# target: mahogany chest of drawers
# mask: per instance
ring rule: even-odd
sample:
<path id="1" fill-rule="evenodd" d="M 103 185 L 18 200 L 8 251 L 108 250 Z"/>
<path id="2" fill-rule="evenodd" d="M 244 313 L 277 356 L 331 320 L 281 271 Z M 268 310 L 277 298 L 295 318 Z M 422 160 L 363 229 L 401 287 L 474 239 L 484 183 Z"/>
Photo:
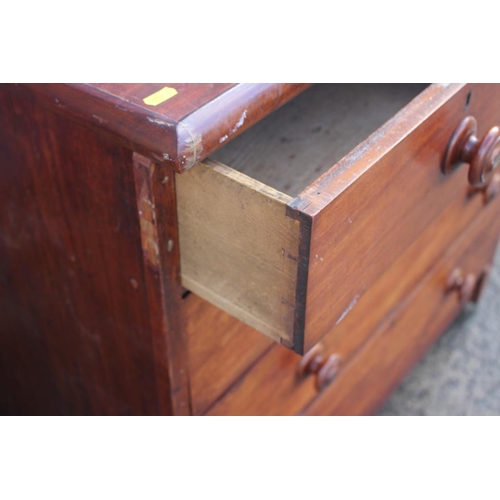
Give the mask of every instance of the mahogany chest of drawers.
<path id="1" fill-rule="evenodd" d="M 500 175 L 495 170 L 500 162 L 500 84 L 369 85 L 237 84 L 143 84 L 25 85 L 0 86 L 0 381 L 2 410 L 6 413 L 42 414 L 351 415 L 372 414 L 457 315 L 465 303 L 479 300 L 500 234 Z"/>

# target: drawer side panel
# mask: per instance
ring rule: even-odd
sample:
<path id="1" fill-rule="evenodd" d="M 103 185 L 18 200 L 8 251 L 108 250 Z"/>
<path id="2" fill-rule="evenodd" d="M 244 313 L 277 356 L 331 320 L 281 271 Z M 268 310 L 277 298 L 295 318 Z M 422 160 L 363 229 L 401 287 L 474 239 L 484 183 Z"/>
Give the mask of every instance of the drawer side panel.
<path id="1" fill-rule="evenodd" d="M 300 222 L 286 216 L 287 204 L 289 197 L 225 166 L 216 162 L 207 161 L 176 177 L 182 281 L 183 286 L 242 321 L 289 347 L 293 347 L 293 334 Z"/>

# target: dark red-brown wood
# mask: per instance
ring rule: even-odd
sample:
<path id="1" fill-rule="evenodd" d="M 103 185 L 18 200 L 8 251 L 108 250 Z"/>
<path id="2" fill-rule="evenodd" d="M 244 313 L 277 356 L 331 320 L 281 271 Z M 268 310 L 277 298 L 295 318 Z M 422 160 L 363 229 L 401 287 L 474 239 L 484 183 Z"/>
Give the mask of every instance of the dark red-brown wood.
<path id="1" fill-rule="evenodd" d="M 465 299 L 475 300 L 483 287 L 500 228 L 498 216 L 498 175 L 478 190 L 468 187 L 466 168 L 444 178 L 438 169 L 444 149 L 456 126 L 448 117 L 478 116 L 479 138 L 498 121 L 498 112 L 489 104 L 498 102 L 497 86 L 472 86 L 472 100 L 466 88 L 448 91 L 458 99 L 453 105 L 444 97 L 427 92 L 429 111 L 440 98 L 444 116 L 426 113 L 427 106 L 411 106 L 306 190 L 291 205 L 291 213 L 303 213 L 302 254 L 325 257 L 330 269 L 335 263 L 333 250 L 357 263 L 333 283 L 312 264 L 303 267 L 297 290 L 304 307 L 297 310 L 297 323 L 309 316 L 314 340 L 323 336 L 324 351 L 314 364 L 303 370 L 298 356 L 194 296 L 183 299 L 179 278 L 179 252 L 173 167 L 180 170 L 234 136 L 303 88 L 291 85 L 278 94 L 275 86 L 235 86 L 228 84 L 200 87 L 188 99 L 187 90 L 169 117 L 169 100 L 153 111 L 144 106 L 142 95 L 171 84 L 0 86 L 0 411 L 11 414 L 343 414 L 372 413 L 459 311 Z M 338 322 L 330 303 L 333 286 L 341 290 L 337 313 L 342 312 L 361 289 L 354 308 Z M 200 133 L 199 151 L 186 138 L 196 129 Z M 411 190 L 421 179 L 427 179 L 428 193 Z M 454 268 L 458 268 L 463 279 L 449 283 Z M 186 164 L 181 159 L 183 147 L 192 153 Z M 178 159 L 165 158 L 167 145 Z M 246 110 L 245 123 L 233 131 Z M 315 291 L 306 297 L 306 285 Z M 394 167 L 404 162 L 405 172 Z"/>
<path id="2" fill-rule="evenodd" d="M 447 253 L 445 257 L 392 313 L 388 315 L 358 356 L 348 365 L 335 382 L 306 408 L 304 414 L 309 415 L 367 415 L 375 413 L 384 403 L 390 394 L 418 361 L 455 318 L 463 306 L 463 298 L 455 292 L 446 289 L 447 279 L 454 266 L 458 266 L 463 269 L 466 275 L 473 276 L 475 286 L 482 286 L 478 278 L 491 264 L 497 245 L 500 228 L 500 220 L 497 216 L 487 224 L 482 226 L 482 233 L 477 239 L 471 238 L 472 234 L 464 234 L 452 251 Z"/>
<path id="3" fill-rule="evenodd" d="M 194 294 L 190 294 L 183 300 L 182 309 L 187 327 L 187 334 L 189 350 L 189 361 L 190 383 L 193 415 L 201 415 L 218 399 L 246 372 L 250 371 L 258 359 L 274 345 L 273 341 L 232 317 L 220 309 L 208 303 Z"/>
<path id="4" fill-rule="evenodd" d="M 187 402 L 179 403 L 187 389 L 169 375 L 167 344 L 170 335 L 179 336 L 182 329 L 175 313 L 182 298 L 177 278 L 179 253 L 175 249 L 168 258 L 161 244 L 159 261 L 173 269 L 163 278 L 145 265 L 131 151 L 105 140 L 96 133 L 42 107 L 4 86 L 0 91 L 0 403 L 2 412 L 12 414 L 166 414 L 189 411 Z M 158 210 L 163 240 L 178 239 L 172 184 L 167 184 Z M 179 353 L 177 365 L 183 364 Z"/>
<path id="5" fill-rule="evenodd" d="M 310 84 L 186 84 L 163 83 L 155 84 L 23 84 L 16 87 L 19 92 L 27 92 L 41 105 L 77 119 L 86 125 L 109 132 L 114 139 L 131 149 L 160 162 L 165 162 L 179 172 L 189 168 L 238 135 L 250 126 L 307 88 Z M 178 94 L 155 106 L 145 104 L 144 99 L 165 87 L 175 88 Z"/>
<path id="6" fill-rule="evenodd" d="M 133 158 L 137 205 L 140 224 L 144 266 L 145 288 L 150 312 L 152 337 L 154 345 L 155 361 L 155 370 L 159 386 L 160 406 L 162 414 L 187 415 L 191 413 L 187 348 L 187 338 L 184 334 L 184 318 L 180 311 L 183 290 L 180 285 L 179 252 L 174 174 L 169 167 L 156 163 L 138 154 L 134 154 Z"/>

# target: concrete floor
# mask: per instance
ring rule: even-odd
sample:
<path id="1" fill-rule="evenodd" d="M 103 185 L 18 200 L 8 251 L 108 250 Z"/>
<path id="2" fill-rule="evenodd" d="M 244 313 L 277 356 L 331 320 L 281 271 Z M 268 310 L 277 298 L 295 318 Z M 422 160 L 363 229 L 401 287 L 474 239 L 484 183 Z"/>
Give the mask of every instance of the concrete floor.
<path id="1" fill-rule="evenodd" d="M 480 302 L 475 308 L 465 310 L 409 375 L 399 388 L 391 397 L 379 414 L 384 416 L 391 415 L 500 415 L 500 249 L 496 254 L 495 264 L 488 285 Z"/>

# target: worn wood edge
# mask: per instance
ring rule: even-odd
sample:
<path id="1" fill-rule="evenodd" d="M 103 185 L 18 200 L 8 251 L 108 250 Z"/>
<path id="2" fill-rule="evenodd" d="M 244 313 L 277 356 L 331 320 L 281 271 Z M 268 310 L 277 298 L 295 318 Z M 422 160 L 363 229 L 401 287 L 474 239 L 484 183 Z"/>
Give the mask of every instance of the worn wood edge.
<path id="1" fill-rule="evenodd" d="M 180 172 L 189 169 L 220 147 L 225 145 L 260 120 L 308 88 L 312 84 L 243 83 L 234 86 L 184 118 L 177 124 L 178 150 L 178 161 L 176 170 Z"/>
<path id="2" fill-rule="evenodd" d="M 290 207 L 298 211 L 306 213 L 313 217 L 319 213 L 330 203 L 367 171 L 378 162 L 424 122 L 430 116 L 445 103 L 458 93 L 467 84 L 432 84 L 409 103 L 347 155 L 328 170 L 290 202 Z"/>
<path id="3" fill-rule="evenodd" d="M 215 161 L 207 160 L 185 173 L 176 175 L 177 202 L 179 221 L 179 234 L 181 249 L 181 278 L 183 286 L 233 316 L 288 347 L 295 349 L 293 332 L 300 223 L 286 216 L 287 204 L 291 197 Z M 233 288 L 245 290 L 236 299 L 232 294 Z M 234 227 L 244 226 L 244 233 L 237 234 Z M 241 263 L 251 267 L 241 272 Z M 203 251 L 197 249 L 201 240 L 204 244 Z M 282 246 L 289 243 L 296 248 L 289 249 Z M 197 208 L 192 206 L 198 202 L 202 204 Z M 278 254 L 277 245 L 282 247 Z M 266 239 L 271 234 L 271 242 Z"/>
<path id="4" fill-rule="evenodd" d="M 174 415 L 192 415 L 189 376 L 189 364 L 183 319 L 179 312 L 182 299 L 179 271 L 179 258 L 178 237 L 170 232 L 172 227 L 177 228 L 174 208 L 176 204 L 173 177 L 168 167 L 160 165 L 137 153 L 132 154 L 138 216 L 140 227 L 145 279 L 147 284 L 147 297 L 155 362 L 155 371 L 158 385 L 161 414 L 168 414 L 170 409 Z M 170 182 L 167 191 L 165 180 Z"/>
<path id="5" fill-rule="evenodd" d="M 222 145 L 221 138 L 225 137 L 230 140 L 307 88 L 311 84 L 236 84 L 179 121 L 170 120 L 164 115 L 86 83 L 76 83 L 72 84 L 56 83 L 54 84 L 25 84 L 5 85 L 19 90 L 26 91 L 37 97 L 41 105 L 57 112 L 70 116 L 84 124 L 110 132 L 117 141 L 129 148 L 157 162 L 165 162 L 177 172 L 181 172 L 192 167 Z"/>
<path id="6" fill-rule="evenodd" d="M 157 162 L 168 162 L 174 169 L 176 163 L 169 161 L 171 153 L 176 148 L 177 140 L 177 123 L 169 120 L 153 111 L 146 110 L 137 105 L 107 93 L 88 84 L 59 84 L 26 84 L 4 85 L 12 91 L 29 94 L 36 99 L 38 104 L 57 113 L 61 114 L 86 126 L 101 130 L 106 133 L 116 142 Z"/>

